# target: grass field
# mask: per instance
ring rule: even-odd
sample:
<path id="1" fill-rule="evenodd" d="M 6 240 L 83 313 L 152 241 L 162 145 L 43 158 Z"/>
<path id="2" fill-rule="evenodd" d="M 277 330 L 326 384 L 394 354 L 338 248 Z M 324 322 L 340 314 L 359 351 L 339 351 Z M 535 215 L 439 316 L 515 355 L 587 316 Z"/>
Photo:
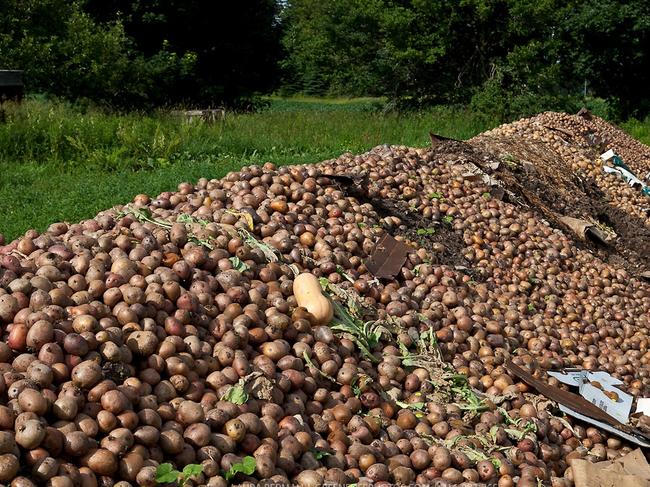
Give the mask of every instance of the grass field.
<path id="1" fill-rule="evenodd" d="M 329 100 L 302 98 L 287 100 L 272 98 L 268 109 L 257 113 L 228 115 L 224 121 L 213 125 L 198 123 L 187 124 L 164 113 L 148 115 L 134 113 L 122 115 L 93 110 L 85 111 L 64 104 L 30 100 L 17 107 L 5 107 L 4 122 L 0 122 L 0 231 L 10 240 L 30 228 L 43 229 L 56 220 L 76 221 L 91 217 L 100 210 L 128 201 L 137 193 L 157 194 L 176 187 L 179 182 L 196 180 L 201 177 L 216 178 L 247 164 L 271 161 L 279 164 L 308 163 L 335 157 L 346 151 L 359 153 L 382 143 L 427 146 L 429 131 L 463 140 L 494 126 L 496 122 L 466 110 L 441 107 L 422 112 L 403 114 L 383 113 L 382 100 L 367 98 L 348 100 Z M 631 122 L 630 129 L 634 135 L 647 141 L 650 137 L 650 124 Z"/>

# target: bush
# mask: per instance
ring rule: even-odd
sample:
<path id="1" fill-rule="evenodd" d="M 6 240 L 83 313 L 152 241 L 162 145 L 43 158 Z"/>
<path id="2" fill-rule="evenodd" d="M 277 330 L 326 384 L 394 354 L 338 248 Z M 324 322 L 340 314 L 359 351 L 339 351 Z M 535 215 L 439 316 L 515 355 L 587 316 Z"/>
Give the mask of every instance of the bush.
<path id="1" fill-rule="evenodd" d="M 502 123 L 530 116 L 546 111 L 561 111 L 570 113 L 578 111 L 585 104 L 585 100 L 579 96 L 559 93 L 555 90 L 550 89 L 534 90 L 527 85 L 509 80 L 503 72 L 498 72 L 473 93 L 470 104 L 471 109 L 491 120 L 496 119 Z"/>
<path id="2" fill-rule="evenodd" d="M 40 2 L 21 2 L 15 0 L 8 2 L 0 22 L 0 57 L 3 61 L 3 66 L 24 70 L 26 87 L 29 92 L 42 92 L 72 100 L 89 99 L 96 103 L 120 107 L 150 107 L 164 102 L 169 86 L 176 84 L 190 73 L 196 59 L 191 52 L 181 56 L 164 48 L 148 59 L 134 49 L 119 20 L 102 23 L 95 22 L 77 3 L 63 3 L 59 0 L 44 0 Z"/>

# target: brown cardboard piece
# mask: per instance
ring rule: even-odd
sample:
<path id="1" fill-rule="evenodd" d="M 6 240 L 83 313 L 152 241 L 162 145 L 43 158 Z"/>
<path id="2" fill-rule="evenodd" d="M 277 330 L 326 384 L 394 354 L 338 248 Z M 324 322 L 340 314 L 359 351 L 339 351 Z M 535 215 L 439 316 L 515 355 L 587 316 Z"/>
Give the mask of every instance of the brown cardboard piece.
<path id="1" fill-rule="evenodd" d="M 581 239 L 586 240 L 590 238 L 599 242 L 605 245 L 610 245 L 615 239 L 614 235 L 609 235 L 588 221 L 566 216 L 562 216 L 558 219 Z"/>
<path id="2" fill-rule="evenodd" d="M 571 465 L 575 487 L 650 487 L 650 466 L 645 457 L 640 449 L 636 449 L 628 454 L 615 460 L 592 463 L 586 460 L 577 459 L 572 461 Z"/>
<path id="3" fill-rule="evenodd" d="M 376 278 L 391 278 L 398 274 L 405 262 L 408 254 L 412 249 L 402 242 L 397 240 L 389 234 L 385 233 L 378 242 L 375 249 L 369 257 L 366 263 L 367 268 Z"/>

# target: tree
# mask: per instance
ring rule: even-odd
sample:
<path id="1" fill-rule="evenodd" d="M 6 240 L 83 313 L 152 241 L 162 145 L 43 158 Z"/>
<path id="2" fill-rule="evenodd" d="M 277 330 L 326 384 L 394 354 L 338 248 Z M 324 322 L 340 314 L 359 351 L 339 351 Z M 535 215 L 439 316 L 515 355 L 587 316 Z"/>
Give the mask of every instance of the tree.
<path id="1" fill-rule="evenodd" d="M 171 81 L 166 94 L 169 100 L 203 104 L 233 103 L 236 99 L 267 92 L 276 86 L 278 77 L 277 64 L 281 53 L 280 44 L 279 4 L 274 0 L 243 0 L 235 2 L 216 2 L 212 0 L 154 0 L 146 2 L 135 0 L 87 0 L 84 9 L 99 21 L 104 22 L 122 20 L 127 36 L 133 40 L 135 48 L 146 56 L 156 56 L 163 52 L 173 52 L 179 59 L 193 60 L 193 66 L 185 75 Z"/>
<path id="2" fill-rule="evenodd" d="M 282 22 L 285 27 L 283 44 L 288 56 L 282 61 L 285 77 L 284 82 L 288 91 L 299 91 L 314 95 L 334 94 L 369 95 L 382 93 L 383 72 L 380 65 L 381 59 L 377 54 L 381 49 L 380 23 L 385 3 L 381 0 L 292 0 L 282 13 Z"/>
<path id="3" fill-rule="evenodd" d="M 491 110 L 505 119 L 545 109 L 573 109 L 581 103 L 584 83 L 588 84 L 591 94 L 609 99 L 623 115 L 648 113 L 650 101 L 645 89 L 650 80 L 642 67 L 648 64 L 650 53 L 650 13 L 644 0 L 462 0 L 455 2 L 439 0 L 290 0 L 284 14 L 285 82 L 289 89 L 308 92 L 351 95 L 376 94 L 417 103 L 472 103 L 481 110 Z"/>
<path id="4" fill-rule="evenodd" d="M 24 70 L 28 89 L 75 99 L 86 98 L 98 102 L 126 108 L 179 104 L 210 105 L 225 104 L 236 105 L 258 93 L 269 92 L 277 83 L 277 63 L 281 52 L 280 41 L 279 7 L 275 0 L 245 0 L 234 2 L 163 0 L 90 0 L 75 2 L 63 0 L 0 0 L 0 58 L 7 67 Z"/>
<path id="5" fill-rule="evenodd" d="M 568 55 L 569 63 L 574 69 L 579 81 L 585 80 L 594 94 L 611 100 L 619 117 L 644 116 L 650 113 L 650 95 L 647 88 L 650 84 L 650 77 L 647 67 L 650 62 L 650 13 L 647 2 L 643 0 L 589 0 L 572 2 L 570 12 L 565 18 L 564 27 L 572 47 Z"/>
<path id="6" fill-rule="evenodd" d="M 145 107 L 152 106 L 164 99 L 160 90 L 159 80 L 182 71 L 185 62 L 169 52 L 159 53 L 149 58 L 134 50 L 120 20 L 98 23 L 83 11 L 80 4 L 61 0 L 0 0 L 3 14 L 0 18 L 0 57 L 7 66 L 25 71 L 25 79 L 28 90 L 60 96 L 71 100 L 89 99 L 99 103 L 122 107 Z"/>

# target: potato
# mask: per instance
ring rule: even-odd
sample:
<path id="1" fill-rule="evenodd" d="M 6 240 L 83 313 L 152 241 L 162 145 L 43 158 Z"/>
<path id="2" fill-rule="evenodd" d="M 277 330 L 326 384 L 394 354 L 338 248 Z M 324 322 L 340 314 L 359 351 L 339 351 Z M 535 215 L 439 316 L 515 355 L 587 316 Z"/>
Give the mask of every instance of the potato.
<path id="1" fill-rule="evenodd" d="M 72 382 L 78 387 L 86 389 L 90 388 L 98 383 L 102 378 L 102 372 L 101 367 L 97 362 L 88 360 L 80 363 L 80 364 L 73 368 L 71 378 L 72 376 Z"/>
<path id="2" fill-rule="evenodd" d="M 324 480 L 322 476 L 315 471 L 311 470 L 303 470 L 296 478 L 297 484 L 301 487 L 318 487 L 322 486 Z"/>
<path id="3" fill-rule="evenodd" d="M 0 454 L 4 454 L 13 452 L 14 448 L 16 447 L 15 436 L 14 434 L 7 431 L 0 431 Z"/>
<path id="4" fill-rule="evenodd" d="M 26 449 L 33 449 L 37 447 L 45 437 L 46 430 L 42 423 L 35 419 L 29 419 L 19 426 L 16 430 L 15 440 L 18 445 Z"/>
<path id="5" fill-rule="evenodd" d="M 116 455 L 105 449 L 96 449 L 89 452 L 82 460 L 84 464 L 88 466 L 95 474 L 109 476 L 113 475 L 118 469 L 118 461 Z"/>
<path id="6" fill-rule="evenodd" d="M 134 353 L 147 357 L 156 352 L 158 344 L 158 340 L 155 334 L 150 331 L 136 331 L 131 334 L 127 340 L 127 344 Z"/>
<path id="7" fill-rule="evenodd" d="M 2 454 L 0 457 L 0 482 L 8 482 L 12 481 L 15 477 L 19 470 L 20 466 L 18 459 L 15 455 L 11 454 Z"/>

